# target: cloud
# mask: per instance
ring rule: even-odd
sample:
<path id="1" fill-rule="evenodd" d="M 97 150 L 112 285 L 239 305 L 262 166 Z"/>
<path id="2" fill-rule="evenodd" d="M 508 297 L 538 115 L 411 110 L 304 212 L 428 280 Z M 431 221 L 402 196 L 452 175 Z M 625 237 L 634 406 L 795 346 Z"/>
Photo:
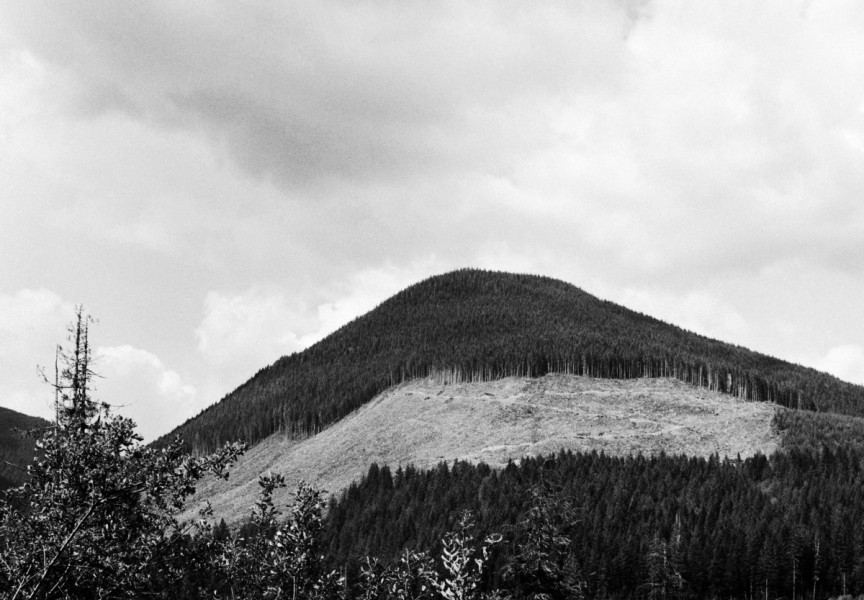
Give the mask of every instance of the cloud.
<path id="1" fill-rule="evenodd" d="M 36 365 L 44 366 L 50 379 L 53 375 L 53 366 L 57 344 L 65 343 L 67 325 L 74 317 L 74 306 L 52 291 L 41 289 L 35 290 L 23 289 L 11 294 L 0 293 L 0 389 L 0 405 L 27 414 L 49 418 L 53 416 L 53 396 L 50 386 L 44 383 Z"/>
<path id="2" fill-rule="evenodd" d="M 747 322 L 735 308 L 705 291 L 695 291 L 679 294 L 657 290 L 635 289 L 627 289 L 617 294 L 613 300 L 627 307 L 708 337 L 731 343 L 747 345 L 748 335 Z"/>
<path id="3" fill-rule="evenodd" d="M 831 348 L 814 366 L 818 369 L 828 372 L 846 381 L 860 385 L 864 385 L 864 347 L 854 344 L 847 344 Z"/>
<path id="4" fill-rule="evenodd" d="M 203 407 L 196 403 L 198 395 L 195 387 L 183 381 L 178 373 L 170 369 L 152 352 L 127 345 L 107 347 L 98 347 L 94 357 L 94 367 L 100 377 L 94 381 L 94 397 L 112 405 L 118 413 L 133 419 L 138 426 L 138 431 L 148 442 L 167 432 L 180 422 L 191 417 Z"/>
<path id="5" fill-rule="evenodd" d="M 441 264 L 431 256 L 404 267 L 389 265 L 360 271 L 342 280 L 318 287 L 304 289 L 255 286 L 241 293 L 211 291 L 205 297 L 202 321 L 195 330 L 199 354 L 208 366 L 207 380 L 199 386 L 201 402 L 214 402 L 240 385 L 262 368 L 291 353 L 301 351 L 332 333 L 355 318 L 369 311 L 398 291 L 441 270 Z"/>
<path id="6" fill-rule="evenodd" d="M 379 304 L 403 289 L 441 271 L 440 262 L 433 256 L 428 256 L 405 267 L 399 267 L 389 264 L 376 268 L 362 270 L 352 275 L 345 281 L 329 287 L 324 293 L 334 299 L 318 304 L 316 311 L 317 315 L 317 328 L 304 336 L 299 340 L 304 348 L 309 346 L 329 335 L 354 319 L 372 310 Z"/>
<path id="7" fill-rule="evenodd" d="M 289 298 L 279 291 L 254 287 L 244 293 L 229 294 L 212 291 L 207 294 L 204 304 L 204 317 L 195 332 L 200 354 L 211 367 L 216 380 L 208 382 L 207 389 L 210 394 L 218 394 L 214 401 L 253 375 L 257 371 L 282 356 L 303 348 L 297 336 L 308 329 L 306 310 L 302 303 Z"/>
<path id="8" fill-rule="evenodd" d="M 329 1 L 315 3 L 184 5 L 159 1 L 130 10 L 102 1 L 85 6 L 50 2 L 5 5 L 6 35 L 24 48 L 43 80 L 85 123 L 140 124 L 138 135 L 203 149 L 209 173 L 224 156 L 240 168 L 230 192 L 213 201 L 214 189 L 186 198 L 180 184 L 151 193 L 154 170 L 140 173 L 142 211 L 125 210 L 103 230 L 109 238 L 165 251 L 205 247 L 199 258 L 233 268 L 275 248 L 300 256 L 310 272 L 325 269 L 330 278 L 392 262 L 408 263 L 433 253 L 456 265 L 485 260 L 488 248 L 504 244 L 524 262 L 535 254 L 572 257 L 584 266 L 601 262 L 611 278 L 647 282 L 658 277 L 701 284 L 714 275 L 747 270 L 753 273 L 778 261 L 798 258 L 858 273 L 864 244 L 864 210 L 857 201 L 864 184 L 859 166 L 864 146 L 864 58 L 856 50 L 864 24 L 860 8 L 850 1 L 837 9 L 772 2 L 743 10 L 709 4 L 594 2 L 526 6 L 516 3 L 379 4 Z M 241 217 L 226 207 L 237 206 L 237 197 L 255 206 Z M 177 215 L 177 204 L 196 207 Z"/>
<path id="9" fill-rule="evenodd" d="M 501 122 L 516 113 L 530 112 L 536 94 L 553 95 L 614 84 L 622 56 L 620 40 L 630 21 L 625 11 L 612 4 L 525 6 L 518 3 L 360 4 L 329 1 L 316 3 L 185 5 L 160 1 L 130 10 L 105 1 L 76 7 L 59 1 L 5 6 L 4 14 L 16 36 L 36 54 L 74 78 L 80 86 L 78 104 L 90 111 L 118 110 L 170 127 L 196 127 L 225 147 L 249 171 L 290 182 L 314 180 L 323 176 L 366 177 L 379 172 L 409 172 L 465 162 L 488 165 L 490 152 L 500 161 L 510 154 L 510 145 L 493 143 L 534 137 L 529 126 L 501 130 Z"/>

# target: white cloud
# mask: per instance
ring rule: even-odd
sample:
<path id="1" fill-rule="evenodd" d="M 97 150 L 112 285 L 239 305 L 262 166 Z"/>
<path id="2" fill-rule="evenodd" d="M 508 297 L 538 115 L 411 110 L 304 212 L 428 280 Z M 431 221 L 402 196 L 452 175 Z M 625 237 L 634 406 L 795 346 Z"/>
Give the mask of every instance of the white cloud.
<path id="1" fill-rule="evenodd" d="M 440 262 L 432 255 L 404 267 L 399 267 L 389 264 L 381 267 L 363 270 L 349 277 L 346 281 L 331 286 L 326 293 L 335 299 L 318 304 L 317 309 L 317 328 L 300 339 L 304 348 L 324 338 L 355 318 L 372 310 L 379 304 L 410 285 L 440 272 Z"/>
<path id="2" fill-rule="evenodd" d="M 832 374 L 843 380 L 864 386 L 864 349 L 861 345 L 847 344 L 831 348 L 814 366 L 818 369 Z"/>
<path id="3" fill-rule="evenodd" d="M 705 291 L 693 291 L 682 294 L 646 289 L 626 289 L 614 295 L 613 300 L 631 309 L 654 317 L 696 333 L 726 342 L 748 345 L 748 329 L 746 321 L 735 308 Z"/>
<path id="4" fill-rule="evenodd" d="M 52 117 L 69 121 L 34 137 L 42 118 L 30 118 L 18 139 L 35 140 L 30 157 L 53 152 L 43 171 L 60 170 L 79 187 L 65 212 L 53 211 L 54 222 L 96 221 L 87 231 L 111 244 L 127 243 L 187 255 L 242 276 L 243 265 L 273 253 L 298 257 L 290 275 L 330 278 L 392 262 L 405 265 L 433 252 L 459 267 L 498 243 L 524 255 L 566 255 L 584 265 L 598 264 L 618 281 L 663 277 L 700 286 L 708 277 L 797 257 L 856 271 L 861 266 L 849 257 L 864 253 L 864 210 L 857 201 L 864 184 L 859 164 L 864 128 L 864 58 L 858 50 L 862 12 L 852 1 L 833 8 L 770 3 L 744 9 L 707 4 L 595 2 L 524 7 L 516 3 L 357 6 L 336 2 L 246 6 L 222 4 L 217 9 L 158 2 L 128 12 L 103 1 L 84 6 L 49 2 L 4 6 L 7 37 L 24 49 L 17 68 L 35 82 L 23 91 L 9 91 L 10 110 L 23 114 L 54 96 Z M 87 112 L 57 113 L 64 99 Z M 226 156 L 241 169 L 224 176 Z M 97 133 L 84 154 L 77 142 Z M 16 186 L 30 196 L 31 180 Z"/>
<path id="5" fill-rule="evenodd" d="M 74 307 L 52 291 L 42 289 L 34 290 L 24 289 L 11 294 L 0 293 L 0 405 L 28 414 L 50 419 L 53 414 L 53 396 L 50 387 L 44 383 L 37 370 L 37 364 L 45 368 L 50 379 L 52 375 L 56 348 L 58 344 L 65 344 L 67 324 L 74 318 Z"/>
<path id="6" fill-rule="evenodd" d="M 325 337 L 358 316 L 364 314 L 401 289 L 434 273 L 440 268 L 432 257 L 402 268 L 390 265 L 361 271 L 347 278 L 314 290 L 282 290 L 275 288 L 252 287 L 244 293 L 235 294 L 210 291 L 205 298 L 203 318 L 195 333 L 198 340 L 198 350 L 210 366 L 212 378 L 205 387 L 211 401 L 231 391 L 260 369 L 281 357 L 304 349 Z"/>
<path id="7" fill-rule="evenodd" d="M 295 334 L 290 331 L 298 325 L 297 315 L 302 313 L 302 307 L 291 307 L 282 293 L 269 293 L 259 288 L 254 288 L 243 294 L 237 295 L 225 295 L 210 291 L 205 300 L 205 317 L 196 332 L 199 342 L 199 350 L 210 360 L 218 364 L 226 364 L 248 354 L 271 355 L 276 351 L 280 355 L 298 348 Z"/>
<path id="8" fill-rule="evenodd" d="M 101 377 L 94 381 L 94 397 L 112 405 L 118 413 L 133 419 L 138 426 L 138 432 L 149 442 L 172 429 L 184 420 L 191 417 L 203 407 L 196 403 L 198 396 L 196 388 L 184 382 L 178 373 L 170 369 L 152 352 L 127 345 L 109 347 L 98 347 L 94 357 L 94 369 Z"/>
<path id="9" fill-rule="evenodd" d="M 287 298 L 282 292 L 255 287 L 241 294 L 228 294 L 210 291 L 205 298 L 203 320 L 195 331 L 200 354 L 208 363 L 214 379 L 207 382 L 206 393 L 216 396 L 209 399 L 214 401 L 250 377 L 257 371 L 282 356 L 303 348 L 298 338 L 298 331 L 302 333 L 312 327 L 302 303 Z"/>

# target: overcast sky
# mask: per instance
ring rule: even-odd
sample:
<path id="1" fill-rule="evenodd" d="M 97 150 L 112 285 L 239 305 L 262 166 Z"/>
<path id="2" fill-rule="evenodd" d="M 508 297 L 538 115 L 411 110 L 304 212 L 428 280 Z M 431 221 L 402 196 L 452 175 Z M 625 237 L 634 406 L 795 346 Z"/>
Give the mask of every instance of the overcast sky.
<path id="1" fill-rule="evenodd" d="M 49 365 L 78 302 L 100 320 L 90 336 L 100 355 L 98 395 L 137 420 L 147 440 L 167 431 L 218 399 L 277 357 L 302 349 L 399 290 L 433 274 L 467 266 L 550 275 L 613 301 L 710 336 L 833 373 L 864 385 L 864 2 L 709 2 L 303 1 L 0 1 L 0 404 L 29 414 L 50 415 L 51 392 L 37 377 L 36 365 Z"/>

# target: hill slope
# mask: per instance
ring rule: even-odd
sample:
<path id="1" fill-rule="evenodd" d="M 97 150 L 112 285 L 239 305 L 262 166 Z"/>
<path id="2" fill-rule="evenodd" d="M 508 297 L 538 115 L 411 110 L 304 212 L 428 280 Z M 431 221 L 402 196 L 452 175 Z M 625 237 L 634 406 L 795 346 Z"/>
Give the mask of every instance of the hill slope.
<path id="1" fill-rule="evenodd" d="M 25 474 L 23 470 L 33 459 L 35 452 L 35 440 L 24 436 L 16 430 L 24 431 L 49 426 L 48 422 L 41 418 L 33 417 L 5 408 L 0 407 L 0 490 L 21 485 L 25 480 Z"/>
<path id="2" fill-rule="evenodd" d="M 715 453 L 732 457 L 774 452 L 779 439 L 770 426 L 776 407 L 766 403 L 746 402 L 670 379 L 609 380 L 557 374 L 535 379 L 508 378 L 492 382 L 448 384 L 430 379 L 418 380 L 391 388 L 320 434 L 299 441 L 275 434 L 252 448 L 231 471 L 229 481 L 211 481 L 200 487 L 198 500 L 209 500 L 217 513 L 229 522 L 246 517 L 258 494 L 257 476 L 270 470 L 284 474 L 289 485 L 278 502 L 285 504 L 299 479 L 336 493 L 366 473 L 371 463 L 431 468 L 441 461 L 465 460 L 501 468 L 522 457 L 556 453 L 560 450 L 597 451 L 616 456 L 669 453 L 705 456 Z"/>
<path id="3" fill-rule="evenodd" d="M 427 279 L 399 293 L 305 351 L 279 359 L 217 403 L 176 429 L 193 449 L 208 452 L 224 442 L 242 439 L 254 444 L 279 431 L 293 438 L 316 433 L 364 404 L 392 384 L 440 372 L 456 381 L 494 380 L 509 376 L 537 376 L 556 371 L 607 378 L 672 377 L 703 387 L 748 399 L 773 401 L 781 405 L 864 416 L 864 387 L 848 384 L 829 375 L 701 336 L 595 297 L 567 283 L 544 277 L 471 270 L 462 270 Z"/>

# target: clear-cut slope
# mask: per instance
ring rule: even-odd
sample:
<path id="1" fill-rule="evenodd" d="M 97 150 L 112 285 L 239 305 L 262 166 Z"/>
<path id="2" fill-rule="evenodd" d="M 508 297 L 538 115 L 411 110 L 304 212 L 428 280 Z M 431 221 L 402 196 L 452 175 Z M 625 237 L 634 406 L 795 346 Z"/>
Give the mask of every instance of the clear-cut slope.
<path id="1" fill-rule="evenodd" d="M 247 516 L 258 491 L 257 476 L 270 471 L 283 473 L 290 484 L 280 502 L 288 502 L 288 493 L 300 478 L 335 493 L 365 473 L 371 463 L 430 467 L 443 460 L 483 461 L 498 468 L 525 455 L 547 454 L 564 448 L 575 451 L 600 451 L 615 455 L 665 453 L 738 455 L 767 454 L 775 450 L 779 437 L 770 430 L 775 404 L 748 402 L 671 379 L 641 379 L 617 380 L 553 374 L 538 378 L 508 378 L 492 382 L 444 384 L 431 379 L 417 380 L 389 389 L 318 435 L 297 442 L 275 434 L 253 447 L 234 469 L 228 482 L 208 482 L 199 489 L 198 501 L 210 500 L 217 515 L 231 522 Z"/>

